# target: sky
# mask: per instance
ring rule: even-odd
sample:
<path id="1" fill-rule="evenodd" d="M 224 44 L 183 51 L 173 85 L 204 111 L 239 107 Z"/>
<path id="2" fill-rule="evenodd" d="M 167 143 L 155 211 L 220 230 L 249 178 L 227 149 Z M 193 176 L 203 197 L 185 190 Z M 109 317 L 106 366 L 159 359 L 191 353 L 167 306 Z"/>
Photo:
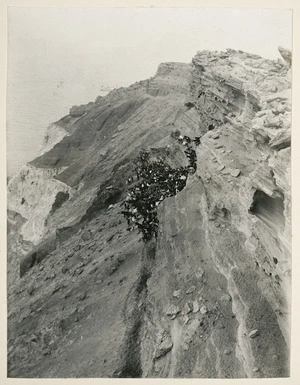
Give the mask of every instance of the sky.
<path id="1" fill-rule="evenodd" d="M 85 103 L 95 100 L 101 85 L 111 87 L 126 86 L 154 75 L 159 64 L 166 61 L 191 62 L 192 57 L 200 50 L 223 50 L 233 48 L 261 55 L 266 58 L 275 59 L 280 57 L 277 48 L 280 45 L 291 49 L 292 44 L 292 12 L 287 10 L 248 9 L 160 8 L 51 8 L 9 7 L 8 16 L 8 58 L 7 151 L 9 172 L 15 172 L 20 165 L 37 156 L 37 148 L 42 139 L 47 125 L 66 114 L 72 105 Z"/>
<path id="2" fill-rule="evenodd" d="M 142 8 L 138 9 L 118 8 L 51 8 L 9 7 L 9 39 L 11 55 L 11 65 L 24 73 L 29 78 L 36 76 L 43 78 L 59 78 L 63 75 L 81 81 L 88 80 L 92 75 L 106 84 L 128 84 L 148 77 L 154 74 L 158 65 L 164 61 L 175 61 L 190 62 L 197 51 L 202 49 L 219 50 L 233 48 L 259 54 L 267 58 L 279 58 L 277 50 L 279 44 L 291 49 L 291 11 L 275 10 L 225 9 Z"/>

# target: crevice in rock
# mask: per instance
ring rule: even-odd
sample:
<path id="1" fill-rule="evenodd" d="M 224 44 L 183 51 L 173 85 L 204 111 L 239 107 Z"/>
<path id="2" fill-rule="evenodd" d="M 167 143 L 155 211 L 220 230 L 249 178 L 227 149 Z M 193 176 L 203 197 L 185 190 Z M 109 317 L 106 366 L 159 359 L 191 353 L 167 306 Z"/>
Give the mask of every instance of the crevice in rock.
<path id="1" fill-rule="evenodd" d="M 133 324 L 129 334 L 127 338 L 128 348 L 127 346 L 128 351 L 125 364 L 121 371 L 118 375 L 118 377 L 123 378 L 140 378 L 142 375 L 142 371 L 140 359 L 140 334 L 142 323 L 141 316 L 139 312 L 138 315 Z"/>
<path id="2" fill-rule="evenodd" d="M 224 219 L 229 220 L 231 220 L 231 214 L 230 210 L 229 210 L 226 208 L 222 208 L 222 211 Z"/>
<path id="3" fill-rule="evenodd" d="M 291 137 L 287 137 L 280 140 L 273 141 L 273 143 L 270 143 L 270 147 L 273 149 L 278 151 L 278 152 L 284 149 L 290 148 L 291 146 Z"/>
<path id="4" fill-rule="evenodd" d="M 141 352 L 141 340 L 144 316 L 146 311 L 147 285 L 148 279 L 150 278 L 155 259 L 156 247 L 156 241 L 153 240 L 146 243 L 144 249 L 139 277 L 127 299 L 124 308 L 124 316 L 127 320 L 126 323 L 129 324 L 128 330 L 125 339 L 123 364 L 121 370 L 114 374 L 114 377 L 125 378 L 138 378 L 142 377 Z"/>
<path id="5" fill-rule="evenodd" d="M 272 148 L 277 149 L 275 150 L 280 151 L 284 149 L 292 147 L 291 146 L 291 138 L 287 139 L 287 140 L 280 143 L 276 145 L 272 146 Z"/>
<path id="6" fill-rule="evenodd" d="M 272 229 L 277 231 L 283 229 L 285 224 L 284 207 L 284 201 L 283 197 L 279 194 L 273 198 L 260 190 L 256 190 L 254 194 L 251 206 L 248 212 L 258 217 L 263 222 Z"/>

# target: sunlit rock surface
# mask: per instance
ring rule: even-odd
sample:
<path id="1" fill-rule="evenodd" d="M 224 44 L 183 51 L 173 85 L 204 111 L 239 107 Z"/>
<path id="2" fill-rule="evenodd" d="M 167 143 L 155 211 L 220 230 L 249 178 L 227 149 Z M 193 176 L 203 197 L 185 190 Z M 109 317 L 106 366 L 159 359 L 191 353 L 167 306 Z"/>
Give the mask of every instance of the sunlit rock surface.
<path id="1" fill-rule="evenodd" d="M 114 91 L 85 106 L 73 107 L 68 115 L 49 127 L 42 154 L 10 179 L 8 186 L 8 376 L 13 377 L 171 377 L 198 378 L 289 377 L 291 244 L 290 156 L 291 132 L 291 53 L 280 47 L 281 60 L 271 61 L 255 55 L 229 49 L 225 52 L 199 51 L 190 64 L 162 63 L 153 78 Z M 185 148 L 175 140 L 176 136 L 201 139 L 195 146 L 197 166 L 188 176 L 185 187 L 174 196 L 161 199 L 157 206 L 159 224 L 157 236 L 144 243 L 138 230 L 128 231 L 122 211 L 129 180 L 134 184 L 136 159 L 141 149 L 149 150 L 153 159 L 162 159 L 174 167 L 187 167 Z"/>

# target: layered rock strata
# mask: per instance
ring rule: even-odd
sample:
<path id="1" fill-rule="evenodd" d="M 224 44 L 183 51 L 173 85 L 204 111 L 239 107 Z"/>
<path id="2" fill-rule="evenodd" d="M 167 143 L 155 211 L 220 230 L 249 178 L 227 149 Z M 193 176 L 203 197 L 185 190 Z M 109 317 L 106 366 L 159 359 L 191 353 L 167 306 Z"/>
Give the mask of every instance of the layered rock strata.
<path id="1" fill-rule="evenodd" d="M 240 51 L 198 52 L 191 64 L 161 63 L 154 78 L 112 92 L 90 104 L 71 109 L 70 114 L 54 124 L 48 134 L 48 143 L 42 155 L 23 168 L 8 184 L 9 233 L 8 238 L 8 373 L 10 377 L 165 377 L 205 378 L 282 377 L 289 376 L 291 243 L 290 187 L 291 57 L 289 51 L 279 48 L 284 60 L 273 61 Z M 195 139 L 195 169 L 187 177 L 185 186 L 174 194 L 165 193 L 157 205 L 158 236 L 145 241 L 137 230 L 128 231 L 122 212 L 127 194 L 128 180 L 133 181 L 138 153 L 145 148 L 157 162 L 162 161 L 176 168 L 187 166 L 185 147 L 176 141 L 177 137 Z"/>

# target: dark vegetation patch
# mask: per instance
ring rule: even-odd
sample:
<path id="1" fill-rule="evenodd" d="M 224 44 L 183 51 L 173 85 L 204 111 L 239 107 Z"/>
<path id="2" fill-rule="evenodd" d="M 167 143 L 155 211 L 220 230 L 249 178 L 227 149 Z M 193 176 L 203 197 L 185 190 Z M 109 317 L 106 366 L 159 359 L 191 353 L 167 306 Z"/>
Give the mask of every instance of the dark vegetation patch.
<path id="1" fill-rule="evenodd" d="M 150 158 L 150 151 L 142 150 L 136 160 L 135 176 L 128 179 L 126 184 L 130 185 L 126 199 L 123 203 L 124 209 L 122 212 L 126 219 L 128 224 L 128 230 L 132 230 L 136 227 L 142 234 L 145 243 L 154 237 L 156 238 L 158 233 L 158 222 L 157 207 L 165 198 L 174 196 L 185 187 L 188 175 L 195 172 L 197 168 L 197 161 L 196 152 L 193 147 L 200 144 L 200 136 L 192 140 L 186 136 L 182 136 L 178 130 L 171 136 L 186 148 L 184 151 L 189 161 L 188 166 L 173 168 L 164 160 L 160 159 L 152 161 Z"/>

